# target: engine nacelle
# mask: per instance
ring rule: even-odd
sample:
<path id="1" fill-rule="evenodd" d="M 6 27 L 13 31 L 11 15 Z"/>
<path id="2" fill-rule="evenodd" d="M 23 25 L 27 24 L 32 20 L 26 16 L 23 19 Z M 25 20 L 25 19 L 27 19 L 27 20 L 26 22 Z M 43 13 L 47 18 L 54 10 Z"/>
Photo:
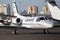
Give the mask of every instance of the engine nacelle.
<path id="1" fill-rule="evenodd" d="M 22 22 L 20 18 L 13 18 L 12 21 L 13 24 L 16 25 L 20 25 Z"/>
<path id="2" fill-rule="evenodd" d="M 16 22 L 19 26 L 22 22 L 20 18 L 17 18 L 16 21 Z"/>

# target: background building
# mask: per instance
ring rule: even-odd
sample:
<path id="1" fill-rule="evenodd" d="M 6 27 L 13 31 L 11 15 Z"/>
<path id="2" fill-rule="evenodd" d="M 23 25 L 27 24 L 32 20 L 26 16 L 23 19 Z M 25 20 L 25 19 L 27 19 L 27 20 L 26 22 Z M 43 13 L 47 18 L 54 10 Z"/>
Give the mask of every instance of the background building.
<path id="1" fill-rule="evenodd" d="M 27 13 L 26 9 L 25 11 L 24 9 L 21 13 L 20 11 L 20 15 L 26 15 Z"/>
<path id="2" fill-rule="evenodd" d="M 35 15 L 38 13 L 38 7 L 34 5 L 33 6 L 29 6 L 28 9 L 28 14 L 30 14 L 34 16 Z"/>
<path id="3" fill-rule="evenodd" d="M 48 7 L 47 6 L 43 6 L 42 9 L 43 13 L 44 12 L 48 11 Z"/>
<path id="4" fill-rule="evenodd" d="M 0 4 L 0 14 L 10 15 L 10 5 L 8 4 Z"/>
<path id="5" fill-rule="evenodd" d="M 32 12 L 32 6 L 29 6 L 28 9 L 28 14 L 31 14 Z"/>
<path id="6" fill-rule="evenodd" d="M 40 14 L 47 15 L 51 15 L 49 10 L 48 7 L 49 6 L 43 6 L 42 8 L 42 12 L 41 10 Z"/>

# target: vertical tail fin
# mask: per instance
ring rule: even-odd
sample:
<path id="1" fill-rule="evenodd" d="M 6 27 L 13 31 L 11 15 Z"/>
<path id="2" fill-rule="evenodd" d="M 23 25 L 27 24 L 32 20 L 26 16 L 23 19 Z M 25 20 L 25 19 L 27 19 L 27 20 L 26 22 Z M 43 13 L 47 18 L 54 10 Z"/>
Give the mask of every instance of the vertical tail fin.
<path id="1" fill-rule="evenodd" d="M 13 6 L 13 10 L 14 16 L 17 16 L 18 14 L 17 6 L 15 1 L 13 1 L 12 6 Z"/>
<path id="2" fill-rule="evenodd" d="M 19 17 L 19 18 L 24 16 L 19 15 L 16 3 L 14 0 L 12 3 L 13 8 L 13 12 L 14 14 L 12 15 Z"/>
<path id="3" fill-rule="evenodd" d="M 50 9 L 51 15 L 54 19 L 60 20 L 60 10 L 55 1 L 56 0 L 51 0 L 53 1 L 50 0 L 48 2 L 47 0 L 49 11 Z"/>

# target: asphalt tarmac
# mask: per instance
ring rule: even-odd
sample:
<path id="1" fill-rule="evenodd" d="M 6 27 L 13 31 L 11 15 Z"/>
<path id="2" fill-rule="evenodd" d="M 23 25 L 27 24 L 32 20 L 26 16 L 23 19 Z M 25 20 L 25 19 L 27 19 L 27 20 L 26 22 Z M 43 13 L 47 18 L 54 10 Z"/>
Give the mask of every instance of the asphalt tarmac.
<path id="1" fill-rule="evenodd" d="M 18 34 L 14 34 L 10 33 L 14 30 L 8 29 L 0 29 L 0 40 L 60 40 L 60 27 L 58 28 L 49 29 L 49 34 L 45 34 L 44 35 L 43 30 L 32 30 L 28 29 L 30 30 L 24 29 L 20 29 L 18 30 Z"/>

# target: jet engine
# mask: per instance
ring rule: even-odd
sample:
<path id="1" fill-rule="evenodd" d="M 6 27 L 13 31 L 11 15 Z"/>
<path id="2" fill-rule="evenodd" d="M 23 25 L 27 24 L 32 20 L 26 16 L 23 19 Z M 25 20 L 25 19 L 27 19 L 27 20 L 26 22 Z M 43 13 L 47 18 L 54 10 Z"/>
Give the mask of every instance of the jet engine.
<path id="1" fill-rule="evenodd" d="M 22 22 L 20 18 L 13 18 L 12 21 L 13 24 L 16 25 L 20 25 Z"/>
<path id="2" fill-rule="evenodd" d="M 20 18 L 17 18 L 16 21 L 16 23 L 20 24 L 21 21 Z"/>

